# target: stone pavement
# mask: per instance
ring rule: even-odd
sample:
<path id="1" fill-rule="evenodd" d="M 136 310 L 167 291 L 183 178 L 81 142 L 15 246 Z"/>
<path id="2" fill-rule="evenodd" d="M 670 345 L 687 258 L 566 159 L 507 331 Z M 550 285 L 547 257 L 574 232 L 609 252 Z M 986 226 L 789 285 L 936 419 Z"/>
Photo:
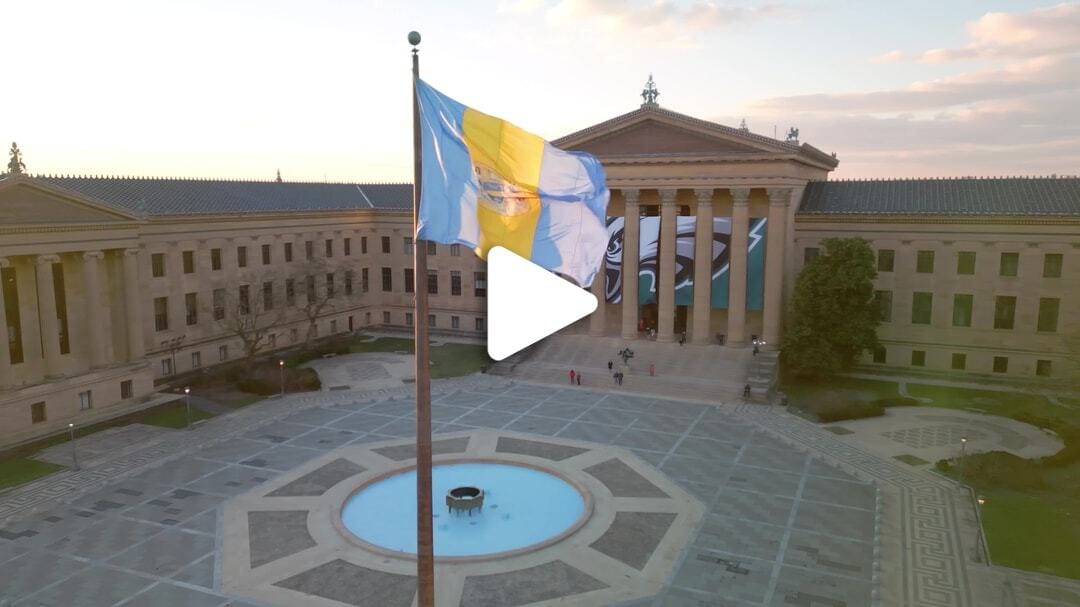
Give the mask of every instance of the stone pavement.
<path id="1" fill-rule="evenodd" d="M 347 390 L 359 389 L 363 390 L 382 389 L 390 389 L 401 386 L 408 381 L 413 381 L 415 377 L 415 368 L 414 357 L 410 354 L 401 354 L 390 352 L 349 354 L 313 360 L 303 365 L 315 370 L 319 375 L 324 391 Z"/>

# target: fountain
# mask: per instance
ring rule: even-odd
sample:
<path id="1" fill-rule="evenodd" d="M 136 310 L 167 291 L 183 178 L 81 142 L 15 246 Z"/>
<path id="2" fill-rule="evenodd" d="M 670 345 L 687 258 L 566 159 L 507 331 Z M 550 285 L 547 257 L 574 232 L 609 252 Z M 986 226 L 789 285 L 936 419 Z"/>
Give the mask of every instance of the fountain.
<path id="1" fill-rule="evenodd" d="M 470 517 L 474 508 L 482 511 L 484 500 L 484 491 L 476 487 L 466 486 L 454 488 L 448 491 L 445 498 L 446 504 L 450 513 L 457 511 L 466 511 Z"/>

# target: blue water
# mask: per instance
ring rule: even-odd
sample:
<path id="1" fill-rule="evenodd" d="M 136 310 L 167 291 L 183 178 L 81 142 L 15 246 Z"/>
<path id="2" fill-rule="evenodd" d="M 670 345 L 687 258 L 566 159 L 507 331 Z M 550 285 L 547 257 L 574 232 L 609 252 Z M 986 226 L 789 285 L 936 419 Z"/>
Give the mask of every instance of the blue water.
<path id="1" fill-rule="evenodd" d="M 433 468 L 434 549 L 436 556 L 468 556 L 496 553 L 529 546 L 560 534 L 578 520 L 584 509 L 584 499 L 574 487 L 555 476 L 528 467 L 489 463 L 440 464 Z M 416 553 L 416 471 L 412 470 L 382 480 L 366 487 L 347 501 L 342 512 L 342 519 L 347 529 L 363 540 L 384 548 L 409 553 Z M 445 497 L 446 491 L 459 486 L 476 486 L 486 491 L 483 512 L 473 511 L 472 515 L 446 512 Z"/>

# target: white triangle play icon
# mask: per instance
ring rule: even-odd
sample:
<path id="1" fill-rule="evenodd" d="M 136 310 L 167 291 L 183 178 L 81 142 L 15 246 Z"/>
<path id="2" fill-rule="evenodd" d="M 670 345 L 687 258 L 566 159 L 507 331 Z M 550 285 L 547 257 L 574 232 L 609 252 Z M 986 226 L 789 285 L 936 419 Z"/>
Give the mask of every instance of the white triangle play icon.
<path id="1" fill-rule="evenodd" d="M 597 307 L 597 299 L 593 294 L 504 248 L 496 246 L 489 250 L 487 258 L 488 288 L 488 329 L 487 350 L 492 359 L 501 360 L 595 311 Z"/>

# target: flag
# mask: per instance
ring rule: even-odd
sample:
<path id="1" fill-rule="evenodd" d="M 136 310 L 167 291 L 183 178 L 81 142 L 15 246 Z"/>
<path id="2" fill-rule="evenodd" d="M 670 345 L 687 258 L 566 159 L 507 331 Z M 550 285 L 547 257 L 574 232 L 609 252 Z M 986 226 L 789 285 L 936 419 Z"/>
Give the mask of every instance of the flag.
<path id="1" fill-rule="evenodd" d="M 601 164 L 592 154 L 564 151 L 510 123 L 467 107 L 418 79 L 417 92 L 420 107 L 422 158 L 422 181 L 417 238 L 448 244 L 458 243 L 473 248 L 482 259 L 493 245 L 504 247 L 542 267 L 572 278 L 581 286 L 589 286 L 599 269 L 607 248 L 606 210 L 610 195 Z"/>

